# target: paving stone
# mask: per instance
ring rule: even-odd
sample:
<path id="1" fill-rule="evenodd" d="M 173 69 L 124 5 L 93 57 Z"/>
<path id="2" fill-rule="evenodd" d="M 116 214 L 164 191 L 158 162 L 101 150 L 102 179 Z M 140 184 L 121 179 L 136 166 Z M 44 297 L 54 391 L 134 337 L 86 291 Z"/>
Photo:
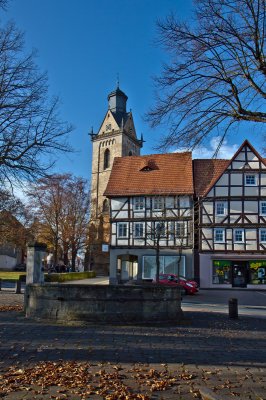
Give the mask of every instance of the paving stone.
<path id="1" fill-rule="evenodd" d="M 84 326 L 64 326 L 26 319 L 21 311 L 0 312 L 0 375 L 11 366 L 18 365 L 23 368 L 35 365 L 40 361 L 70 360 L 94 363 L 94 368 L 98 368 L 99 363 L 104 365 L 117 364 L 129 370 L 135 364 L 143 367 L 162 371 L 166 366 L 172 374 L 178 377 L 178 384 L 166 391 L 149 393 L 151 399 L 177 399 L 188 400 L 195 399 L 193 390 L 209 390 L 221 397 L 257 400 L 266 398 L 266 320 L 254 318 L 243 317 L 237 321 L 228 320 L 226 315 L 195 312 L 189 315 L 185 325 L 171 327 L 119 326 L 99 326 L 91 324 Z M 0 305 L 23 304 L 23 295 L 0 293 Z M 21 399 L 46 398 L 37 393 L 33 397 L 31 392 L 20 392 L 9 393 L 4 399 Z M 138 390 L 138 385 L 127 372 L 129 382 Z M 49 388 L 47 399 L 54 395 L 55 388 Z M 179 376 L 183 374 L 191 377 L 187 381 Z M 93 394 L 90 399 L 103 398 Z"/>

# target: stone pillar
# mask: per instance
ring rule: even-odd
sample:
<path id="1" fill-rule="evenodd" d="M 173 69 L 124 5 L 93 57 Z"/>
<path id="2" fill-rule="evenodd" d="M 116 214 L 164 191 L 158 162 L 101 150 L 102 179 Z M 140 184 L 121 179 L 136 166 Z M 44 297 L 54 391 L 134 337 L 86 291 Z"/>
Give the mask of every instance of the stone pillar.
<path id="1" fill-rule="evenodd" d="M 35 242 L 30 244 L 29 244 L 27 248 L 27 267 L 26 284 L 37 283 L 43 283 L 44 281 L 44 269 L 42 261 L 47 247 L 46 245 L 42 243 Z"/>

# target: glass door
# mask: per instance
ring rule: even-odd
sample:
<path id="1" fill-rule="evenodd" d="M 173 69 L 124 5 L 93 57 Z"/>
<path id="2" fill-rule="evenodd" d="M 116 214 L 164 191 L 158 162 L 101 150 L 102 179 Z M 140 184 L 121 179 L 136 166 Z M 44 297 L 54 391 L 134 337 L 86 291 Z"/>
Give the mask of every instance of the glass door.
<path id="1" fill-rule="evenodd" d="M 247 263 L 242 261 L 238 262 L 233 262 L 232 269 L 232 286 L 235 287 L 246 287 L 247 285 Z"/>

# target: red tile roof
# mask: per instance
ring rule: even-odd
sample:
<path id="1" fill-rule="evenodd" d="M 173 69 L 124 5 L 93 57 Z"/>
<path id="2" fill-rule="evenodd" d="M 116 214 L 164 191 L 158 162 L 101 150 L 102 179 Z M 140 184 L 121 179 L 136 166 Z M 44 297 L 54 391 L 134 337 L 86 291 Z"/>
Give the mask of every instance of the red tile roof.
<path id="1" fill-rule="evenodd" d="M 232 160 L 218 159 L 194 159 L 193 162 L 193 171 L 195 187 L 195 192 L 196 196 L 203 196 L 208 193 L 208 192 L 214 184 L 219 176 L 220 176 L 227 167 Z"/>
<path id="2" fill-rule="evenodd" d="M 145 195 L 160 194 L 164 195 L 171 194 L 194 194 L 193 185 L 192 162 L 191 152 L 185 152 L 183 153 L 157 154 L 152 155 L 123 157 L 115 158 L 112 169 L 109 181 L 106 189 L 104 195 L 108 197 L 130 195 L 130 196 L 139 195 Z"/>

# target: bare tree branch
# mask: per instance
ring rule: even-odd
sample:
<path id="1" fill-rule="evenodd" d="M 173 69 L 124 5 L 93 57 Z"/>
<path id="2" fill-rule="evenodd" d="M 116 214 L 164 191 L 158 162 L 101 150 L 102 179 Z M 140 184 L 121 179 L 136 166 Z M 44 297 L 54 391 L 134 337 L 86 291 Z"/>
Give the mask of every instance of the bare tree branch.
<path id="1" fill-rule="evenodd" d="M 266 0 L 195 0 L 195 18 L 191 25 L 178 21 L 176 17 L 171 15 L 163 21 L 158 21 L 158 25 L 161 45 L 170 53 L 171 62 L 164 66 L 161 76 L 155 78 L 158 92 L 155 106 L 147 113 L 147 119 L 153 127 L 163 123 L 167 124 L 170 128 L 169 133 L 161 140 L 160 147 L 164 149 L 170 146 L 177 145 L 193 148 L 218 129 L 220 133 L 230 132 L 230 128 L 242 121 L 266 123 L 266 109 L 265 105 L 266 93 L 265 27 L 266 19 Z"/>
<path id="2" fill-rule="evenodd" d="M 45 174 L 52 165 L 56 153 L 72 151 L 66 140 L 73 127 L 61 120 L 58 111 L 59 102 L 58 98 L 49 99 L 47 78 L 46 74 L 41 74 L 34 61 L 35 54 L 24 55 L 24 47 L 23 36 L 11 22 L 5 26 L 0 28 L 0 181 L 2 185 L 7 181 L 35 178 Z M 47 161 L 50 156 L 51 160 Z"/>

